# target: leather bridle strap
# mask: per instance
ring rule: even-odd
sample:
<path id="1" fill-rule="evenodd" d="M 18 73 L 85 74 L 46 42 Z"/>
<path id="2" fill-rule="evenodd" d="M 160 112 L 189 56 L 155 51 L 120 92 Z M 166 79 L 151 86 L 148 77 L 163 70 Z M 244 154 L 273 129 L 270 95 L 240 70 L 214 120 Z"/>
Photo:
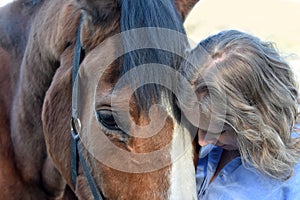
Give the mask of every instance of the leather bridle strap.
<path id="1" fill-rule="evenodd" d="M 82 146 L 79 133 L 81 126 L 80 121 L 78 115 L 78 100 L 79 96 L 78 91 L 78 80 L 76 81 L 81 60 L 82 53 L 83 49 L 81 45 L 80 37 L 81 33 L 81 29 L 83 22 L 84 16 L 83 14 L 80 20 L 80 23 L 77 34 L 76 44 L 74 52 L 74 60 L 72 70 L 72 116 L 70 126 L 71 124 L 71 170 L 72 182 L 75 190 L 76 189 L 76 185 L 78 173 L 78 168 L 79 164 L 78 159 L 79 158 L 81 164 L 85 175 L 92 193 L 95 200 L 103 200 L 104 198 L 102 193 L 98 189 L 92 176 L 90 172 L 86 161 L 82 153 Z"/>

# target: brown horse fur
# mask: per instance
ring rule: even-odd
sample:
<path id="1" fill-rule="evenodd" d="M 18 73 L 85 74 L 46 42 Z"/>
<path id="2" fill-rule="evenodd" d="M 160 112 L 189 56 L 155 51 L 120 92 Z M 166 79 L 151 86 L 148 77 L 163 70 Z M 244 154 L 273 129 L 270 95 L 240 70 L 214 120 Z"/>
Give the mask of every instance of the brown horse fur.
<path id="1" fill-rule="evenodd" d="M 0 112 L 0 199 L 77 199 L 69 187 L 82 199 L 91 199 L 89 188 L 80 167 L 77 188 L 73 188 L 70 175 L 70 153 L 69 120 L 71 113 L 71 68 L 73 60 L 73 51 L 81 10 L 86 13 L 87 19 L 84 23 L 81 36 L 83 45 L 87 54 L 91 51 L 106 38 L 120 32 L 120 10 L 117 0 L 99 0 L 95 1 L 89 0 L 58 0 L 44 1 L 18 0 L 0 9 Z M 160 183 L 161 179 L 167 171 L 163 169 L 155 172 L 133 175 L 122 172 L 114 171 L 112 177 L 100 177 L 94 173 L 95 181 L 101 185 L 106 196 L 112 199 L 141 199 L 146 196 L 152 199 L 163 199 L 167 196 L 155 196 L 166 189 L 161 186 L 169 187 L 169 182 Z M 176 6 L 184 19 L 197 0 L 176 0 Z M 132 141 L 129 147 L 135 149 L 145 147 L 150 141 Z M 100 168 L 104 171 L 113 170 L 88 158 L 94 167 Z M 147 123 L 147 119 L 138 118 L 139 123 Z M 163 129 L 172 130 L 172 122 L 168 126 Z M 148 194 L 150 188 L 155 191 L 152 196 Z M 140 149 L 138 151 L 147 152 L 153 149 Z M 107 184 L 100 180 L 110 180 Z M 83 152 L 88 159 L 87 151 Z M 145 186 L 149 187 L 144 189 L 139 186 Z M 119 68 L 112 65 L 111 68 Z"/>

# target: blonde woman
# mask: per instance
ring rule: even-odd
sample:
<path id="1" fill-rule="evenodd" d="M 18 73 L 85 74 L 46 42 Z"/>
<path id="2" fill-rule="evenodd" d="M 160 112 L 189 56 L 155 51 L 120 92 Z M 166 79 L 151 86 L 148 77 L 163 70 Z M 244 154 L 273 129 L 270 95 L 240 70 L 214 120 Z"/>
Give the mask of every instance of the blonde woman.
<path id="1" fill-rule="evenodd" d="M 294 124 L 297 117 L 297 91 L 294 76 L 289 66 L 279 55 L 271 43 L 266 43 L 251 35 L 233 30 L 229 30 L 210 37 L 204 40 L 191 52 L 189 60 L 197 65 L 185 63 L 182 68 L 182 72 L 195 89 L 198 99 L 197 105 L 200 111 L 200 116 L 198 134 L 198 142 L 201 148 L 196 175 L 199 199 L 222 200 L 234 199 L 241 200 L 271 200 L 300 199 L 300 167 L 299 163 L 300 155 L 300 138 L 293 131 Z"/>

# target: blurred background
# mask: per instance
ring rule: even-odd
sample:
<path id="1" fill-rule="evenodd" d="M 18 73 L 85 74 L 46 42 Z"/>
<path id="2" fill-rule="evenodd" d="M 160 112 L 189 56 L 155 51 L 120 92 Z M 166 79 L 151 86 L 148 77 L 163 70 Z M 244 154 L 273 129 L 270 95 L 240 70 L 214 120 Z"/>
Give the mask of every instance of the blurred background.
<path id="1" fill-rule="evenodd" d="M 200 0 L 188 16 L 185 22 L 186 31 L 190 39 L 196 44 L 201 40 L 208 36 L 216 33 L 222 30 L 229 29 L 237 29 L 257 36 L 266 41 L 272 41 L 276 44 L 279 51 L 291 65 L 294 71 L 299 84 L 300 84 L 300 0 Z"/>

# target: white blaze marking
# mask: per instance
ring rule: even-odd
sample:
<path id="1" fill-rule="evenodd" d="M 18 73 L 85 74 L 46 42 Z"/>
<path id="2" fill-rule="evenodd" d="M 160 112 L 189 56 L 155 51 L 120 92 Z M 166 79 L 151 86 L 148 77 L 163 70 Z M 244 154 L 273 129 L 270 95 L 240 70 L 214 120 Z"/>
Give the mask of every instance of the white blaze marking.
<path id="1" fill-rule="evenodd" d="M 171 187 L 169 193 L 169 200 L 197 200 L 195 169 L 193 159 L 194 154 L 193 153 L 192 140 L 191 136 L 186 128 L 182 127 L 178 124 L 174 123 L 174 130 L 172 142 L 171 156 L 172 160 L 171 174 L 170 179 Z M 163 101 L 169 115 L 169 116 L 173 116 L 171 113 L 171 106 L 167 103 Z M 173 122 L 177 122 L 174 118 Z"/>
<path id="2" fill-rule="evenodd" d="M 177 124 L 175 124 L 172 145 L 172 149 L 171 153 L 172 161 L 171 184 L 171 189 L 170 200 L 196 200 L 197 198 L 196 190 L 196 186 L 195 169 L 193 161 L 193 150 L 191 142 L 192 141 L 191 137 L 189 133 L 185 128 L 181 127 Z"/>

